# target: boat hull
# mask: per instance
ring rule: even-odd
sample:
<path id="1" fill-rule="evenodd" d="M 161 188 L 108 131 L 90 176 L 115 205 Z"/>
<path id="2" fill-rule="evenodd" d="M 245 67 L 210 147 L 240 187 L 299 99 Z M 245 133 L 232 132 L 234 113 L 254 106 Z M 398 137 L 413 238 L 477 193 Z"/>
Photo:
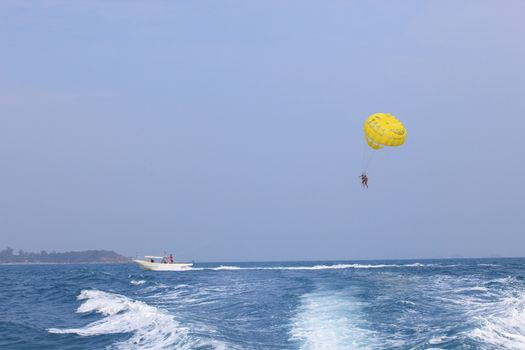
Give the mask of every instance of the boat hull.
<path id="1" fill-rule="evenodd" d="M 190 269 L 194 263 L 167 263 L 167 264 L 151 262 L 143 260 L 133 260 L 137 265 L 144 269 L 154 271 L 182 271 Z"/>

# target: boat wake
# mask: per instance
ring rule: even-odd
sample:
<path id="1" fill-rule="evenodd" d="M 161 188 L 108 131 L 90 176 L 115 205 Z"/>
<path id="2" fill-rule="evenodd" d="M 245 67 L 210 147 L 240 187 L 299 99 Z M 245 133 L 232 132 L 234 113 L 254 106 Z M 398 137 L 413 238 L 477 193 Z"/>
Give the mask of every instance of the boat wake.
<path id="1" fill-rule="evenodd" d="M 317 349 L 390 349 L 395 348 L 430 349 L 459 348 L 487 350 L 499 349 L 514 350 L 525 350 L 525 292 L 522 282 L 515 278 L 504 278 L 489 280 L 481 280 L 475 277 L 459 278 L 447 275 L 402 277 L 410 279 L 399 285 L 399 276 L 383 274 L 381 281 L 389 285 L 389 294 L 368 295 L 368 299 L 363 300 L 359 289 L 339 289 L 325 290 L 304 294 L 291 321 L 290 341 L 297 343 L 299 348 L 304 350 Z M 432 311 L 437 309 L 442 309 L 439 320 Z M 380 312 L 368 306 L 382 304 Z M 388 310 L 392 313 L 389 318 L 381 314 Z M 407 284 L 417 286 L 417 290 L 406 288 Z M 408 329 L 412 335 L 407 339 L 405 333 Z"/>
<path id="2" fill-rule="evenodd" d="M 525 293 L 523 292 L 507 296 L 492 305 L 481 315 L 475 318 L 480 323 L 479 327 L 471 331 L 468 335 L 472 338 L 500 349 L 522 350 L 525 349 Z"/>
<path id="3" fill-rule="evenodd" d="M 413 263 L 411 264 L 343 264 L 325 265 L 303 266 L 265 266 L 247 267 L 223 265 L 216 267 L 196 267 L 188 268 L 187 271 L 194 271 L 211 270 L 215 271 L 234 270 L 327 270 L 350 269 L 369 269 L 392 268 L 401 268 L 418 267 L 431 266 L 419 263 Z"/>
<path id="4" fill-rule="evenodd" d="M 91 336 L 111 334 L 131 333 L 131 337 L 127 340 L 115 343 L 109 348 L 116 349 L 193 349 L 201 347 L 216 349 L 226 349 L 230 347 L 220 342 L 209 339 L 201 339 L 192 335 L 190 328 L 183 325 L 167 312 L 140 301 L 133 300 L 122 295 L 96 290 L 83 290 L 77 298 L 84 301 L 78 309 L 77 313 L 88 313 L 95 312 L 101 314 L 105 317 L 80 328 L 59 329 L 55 328 L 48 329 L 48 333 L 61 334 L 76 334 L 82 336 Z"/>
<path id="5" fill-rule="evenodd" d="M 79 327 L 57 328 L 48 329 L 49 333 L 93 337 L 94 344 L 106 343 L 110 349 L 257 349 L 269 348 L 313 350 L 326 350 L 435 349 L 525 350 L 525 285 L 521 275 L 504 277 L 500 274 L 487 277 L 479 272 L 471 273 L 472 266 L 453 270 L 440 269 L 444 264 L 421 263 L 363 264 L 346 264 L 335 262 L 308 266 L 301 262 L 287 265 L 283 263 L 236 263 L 192 268 L 203 272 L 186 275 L 160 274 L 154 278 L 132 275 L 118 279 L 138 300 L 119 294 L 95 290 L 83 290 L 78 297 L 81 302 L 77 313 L 97 313 Z M 254 270 L 305 270 L 304 272 L 276 273 L 249 273 Z M 338 274 L 337 269 L 372 269 L 358 273 Z M 79 341 L 73 336 L 55 336 L 57 342 Z"/>
<path id="6" fill-rule="evenodd" d="M 433 305 L 442 309 L 440 318 L 441 322 L 437 322 L 435 315 L 429 312 L 406 312 L 403 317 L 397 317 L 396 324 L 408 328 L 410 324 L 424 325 L 425 331 L 418 337 L 416 331 L 412 339 L 414 348 L 420 344 L 424 343 L 427 336 L 432 337 L 427 340 L 429 345 L 440 345 L 440 348 L 471 348 L 487 350 L 499 349 L 516 350 L 525 350 L 525 291 L 521 281 L 512 277 L 487 280 L 482 280 L 474 276 L 459 278 L 452 276 L 437 275 L 428 279 L 411 278 L 411 282 L 420 287 L 417 293 L 411 296 L 419 300 L 417 310 L 426 311 L 422 307 Z"/>
<path id="7" fill-rule="evenodd" d="M 307 294 L 302 296 L 300 305 L 295 316 L 292 320 L 292 328 L 290 334 L 290 340 L 299 343 L 300 349 L 309 350 L 356 349 L 354 350 L 376 349 L 381 343 L 376 333 L 368 328 L 362 312 L 363 303 L 341 292 L 327 291 Z"/>

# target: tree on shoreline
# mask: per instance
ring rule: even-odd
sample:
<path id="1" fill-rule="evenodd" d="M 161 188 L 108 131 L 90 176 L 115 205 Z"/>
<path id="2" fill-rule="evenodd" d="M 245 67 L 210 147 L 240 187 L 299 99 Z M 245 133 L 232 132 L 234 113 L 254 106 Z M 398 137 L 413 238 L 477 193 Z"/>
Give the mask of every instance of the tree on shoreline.
<path id="1" fill-rule="evenodd" d="M 8 256 L 12 256 L 13 254 L 14 249 L 11 248 L 11 247 L 7 247 L 1 251 L 0 252 L 0 257 Z"/>
<path id="2" fill-rule="evenodd" d="M 103 250 L 74 251 L 58 253 L 54 251 L 47 253 L 47 251 L 43 250 L 39 253 L 31 252 L 26 252 L 21 249 L 18 250 L 18 254 L 14 254 L 14 249 L 7 247 L 0 251 L 0 263 L 122 263 L 129 262 L 129 259 L 113 251 Z"/>

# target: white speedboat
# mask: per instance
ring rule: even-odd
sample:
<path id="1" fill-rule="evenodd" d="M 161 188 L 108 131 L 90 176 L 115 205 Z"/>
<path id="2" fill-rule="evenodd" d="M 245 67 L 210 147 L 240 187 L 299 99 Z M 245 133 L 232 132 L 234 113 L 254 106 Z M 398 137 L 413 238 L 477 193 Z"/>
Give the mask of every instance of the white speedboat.
<path id="1" fill-rule="evenodd" d="M 145 256 L 145 260 L 137 259 L 133 261 L 142 268 L 147 270 L 158 271 L 182 271 L 190 269 L 194 263 L 186 262 L 170 262 L 169 258 L 165 257 L 153 256 Z"/>

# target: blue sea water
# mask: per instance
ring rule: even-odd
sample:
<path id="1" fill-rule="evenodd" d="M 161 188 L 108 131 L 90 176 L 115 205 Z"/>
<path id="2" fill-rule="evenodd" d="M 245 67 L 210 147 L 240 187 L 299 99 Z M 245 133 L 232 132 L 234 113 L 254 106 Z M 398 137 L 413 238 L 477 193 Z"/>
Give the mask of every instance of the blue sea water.
<path id="1" fill-rule="evenodd" d="M 258 263 L 196 264 L 193 270 L 181 272 L 148 272 L 130 264 L 110 265 L 0 265 L 0 349 L 316 349 L 525 349 L 525 259 L 470 259 L 468 260 Z"/>

